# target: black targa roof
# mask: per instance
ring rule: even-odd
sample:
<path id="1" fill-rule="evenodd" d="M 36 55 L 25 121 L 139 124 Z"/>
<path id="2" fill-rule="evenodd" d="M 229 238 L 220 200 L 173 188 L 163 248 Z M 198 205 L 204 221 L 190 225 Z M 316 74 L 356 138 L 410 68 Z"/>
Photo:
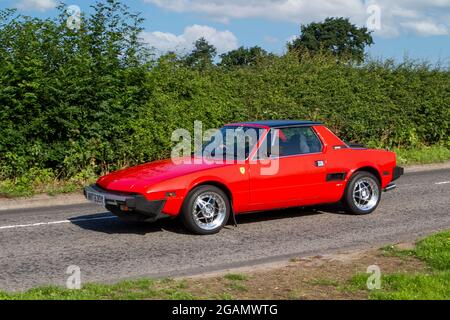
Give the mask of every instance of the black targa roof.
<path id="1" fill-rule="evenodd" d="M 274 127 L 278 128 L 279 127 L 302 126 L 315 125 L 321 125 L 324 123 L 314 121 L 300 120 L 265 120 L 263 121 L 245 122 L 230 124 L 232 125 L 253 126 L 257 126 Z"/>

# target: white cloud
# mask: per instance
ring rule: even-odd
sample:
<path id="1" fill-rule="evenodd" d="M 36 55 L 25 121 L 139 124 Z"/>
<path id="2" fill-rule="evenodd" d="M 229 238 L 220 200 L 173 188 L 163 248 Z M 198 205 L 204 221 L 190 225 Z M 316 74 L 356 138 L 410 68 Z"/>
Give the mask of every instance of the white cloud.
<path id="1" fill-rule="evenodd" d="M 55 0 L 20 0 L 17 4 L 17 8 L 23 10 L 35 10 L 43 12 L 51 9 L 55 8 L 57 4 Z"/>
<path id="2" fill-rule="evenodd" d="M 298 38 L 298 35 L 293 35 L 289 36 L 286 40 L 286 42 L 291 43 Z"/>
<path id="3" fill-rule="evenodd" d="M 378 3 L 381 9 L 382 19 L 381 29 L 376 34 L 383 36 L 394 37 L 406 33 L 410 33 L 422 36 L 446 35 L 450 34 L 450 0 L 430 0 L 426 1 L 412 0 L 399 0 L 395 1 L 379 0 Z"/>
<path id="4" fill-rule="evenodd" d="M 425 36 L 432 35 L 445 35 L 449 34 L 449 28 L 446 26 L 442 24 L 437 24 L 433 22 L 429 21 L 420 21 L 416 22 L 413 22 L 403 23 L 402 26 L 410 30 L 419 35 Z"/>
<path id="5" fill-rule="evenodd" d="M 193 12 L 200 13 L 216 21 L 227 22 L 232 19 L 253 18 L 259 18 L 284 21 L 299 24 L 309 23 L 313 21 L 319 21 L 331 16 L 335 17 L 339 16 L 348 17 L 353 22 L 359 25 L 365 25 L 369 16 L 366 9 L 370 5 L 378 5 L 381 10 L 381 29 L 374 31 L 377 35 L 390 37 L 397 36 L 403 33 L 413 33 L 421 35 L 441 35 L 450 33 L 450 0 L 332 0 L 316 0 L 312 1 L 306 0 L 143 0 L 146 2 L 174 12 Z"/>
<path id="6" fill-rule="evenodd" d="M 235 18 L 245 18 L 258 17 L 295 22 L 299 22 L 299 18 L 310 17 L 310 19 L 321 19 L 333 15 L 345 15 L 351 10 L 355 10 L 360 11 L 364 9 L 363 5 L 360 0 L 336 0 L 332 1 L 318 0 L 314 1 L 300 0 L 146 0 L 144 1 L 172 11 L 179 12 L 198 12 L 203 13 L 218 21 L 224 21 Z"/>
<path id="7" fill-rule="evenodd" d="M 279 42 L 279 39 L 276 37 L 268 35 L 269 36 L 265 36 L 264 39 L 265 42 L 270 44 L 274 44 Z"/>
<path id="8" fill-rule="evenodd" d="M 186 27 L 181 35 L 177 35 L 158 31 L 152 32 L 143 32 L 142 37 L 144 41 L 161 53 L 164 53 L 168 51 L 175 51 L 179 53 L 185 53 L 191 51 L 194 47 L 193 43 L 203 36 L 208 42 L 216 47 L 218 54 L 221 54 L 236 49 L 239 45 L 238 40 L 234 34 L 228 30 L 220 31 L 208 26 L 196 25 L 191 25 L 193 26 Z"/>

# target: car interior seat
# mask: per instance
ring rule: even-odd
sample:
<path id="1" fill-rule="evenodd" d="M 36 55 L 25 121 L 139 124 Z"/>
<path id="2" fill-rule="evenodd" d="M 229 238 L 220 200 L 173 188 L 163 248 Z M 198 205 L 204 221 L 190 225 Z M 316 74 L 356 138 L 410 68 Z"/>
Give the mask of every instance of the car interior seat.
<path id="1" fill-rule="evenodd" d="M 306 136 L 302 134 L 299 134 L 300 146 L 300 153 L 303 154 L 310 153 L 311 151 L 311 149 L 308 143 Z"/>

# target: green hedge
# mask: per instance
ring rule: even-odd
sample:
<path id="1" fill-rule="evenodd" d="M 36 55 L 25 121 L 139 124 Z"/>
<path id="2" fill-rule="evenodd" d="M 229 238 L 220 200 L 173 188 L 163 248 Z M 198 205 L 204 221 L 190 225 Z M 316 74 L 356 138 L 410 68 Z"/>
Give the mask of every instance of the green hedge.
<path id="1" fill-rule="evenodd" d="M 130 37 L 141 30 L 109 30 L 108 23 L 95 16 L 86 18 L 83 30 L 72 32 L 56 21 L 21 18 L 14 19 L 3 12 L 0 17 L 0 177 L 13 178 L 29 173 L 31 169 L 50 169 L 58 178 L 69 178 L 86 171 L 100 173 L 124 166 L 166 157 L 170 154 L 172 131 L 177 128 L 193 129 L 194 120 L 203 120 L 205 129 L 219 127 L 225 123 L 236 121 L 266 119 L 304 119 L 321 120 L 344 139 L 382 148 L 410 148 L 425 145 L 443 145 L 450 148 L 449 130 L 450 110 L 450 73 L 448 69 L 407 62 L 399 65 L 391 62 L 368 62 L 361 66 L 354 66 L 337 62 L 331 57 L 321 56 L 298 58 L 294 56 L 272 57 L 254 67 L 228 69 L 216 67 L 201 71 L 189 68 L 169 56 L 152 62 L 142 44 L 129 42 Z"/>

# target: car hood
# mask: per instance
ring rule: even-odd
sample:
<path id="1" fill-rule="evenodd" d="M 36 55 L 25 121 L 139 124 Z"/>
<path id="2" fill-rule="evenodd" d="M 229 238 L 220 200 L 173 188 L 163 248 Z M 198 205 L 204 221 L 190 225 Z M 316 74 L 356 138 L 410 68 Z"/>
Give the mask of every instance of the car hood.
<path id="1" fill-rule="evenodd" d="M 184 175 L 226 165 L 224 164 L 210 164 L 206 163 L 200 159 L 201 163 L 195 163 L 193 158 L 184 158 L 184 163 L 175 163 L 170 159 L 159 161 L 157 161 L 121 170 L 108 174 L 97 180 L 97 185 L 105 189 L 113 191 L 130 192 L 140 193 L 153 184 Z"/>

